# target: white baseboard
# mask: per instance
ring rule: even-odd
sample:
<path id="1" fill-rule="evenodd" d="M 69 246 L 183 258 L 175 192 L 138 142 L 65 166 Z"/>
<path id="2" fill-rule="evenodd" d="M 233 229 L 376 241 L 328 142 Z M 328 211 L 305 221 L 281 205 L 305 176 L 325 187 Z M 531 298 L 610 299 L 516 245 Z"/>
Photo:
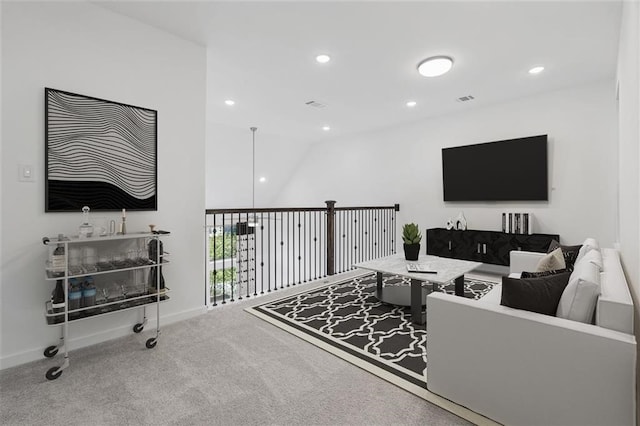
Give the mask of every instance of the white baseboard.
<path id="1" fill-rule="evenodd" d="M 76 337 L 71 336 L 68 342 L 70 350 L 74 350 L 93 345 L 117 338 L 128 336 L 132 333 L 132 325 L 128 325 L 112 328 L 88 335 Z M 40 347 L 32 349 L 0 358 L 0 370 L 6 369 L 42 359 L 44 347 Z M 184 311 L 166 315 L 161 315 L 160 320 L 161 326 L 178 322 L 203 314 L 207 312 L 206 306 L 205 306 Z M 148 316 L 149 321 L 155 318 L 154 312 L 150 312 Z"/>

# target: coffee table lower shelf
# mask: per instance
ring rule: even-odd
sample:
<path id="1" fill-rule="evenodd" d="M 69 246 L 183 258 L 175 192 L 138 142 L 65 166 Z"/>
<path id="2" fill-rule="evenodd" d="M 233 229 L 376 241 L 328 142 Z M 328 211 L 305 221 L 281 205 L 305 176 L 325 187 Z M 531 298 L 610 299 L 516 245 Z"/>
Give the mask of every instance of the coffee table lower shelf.
<path id="1" fill-rule="evenodd" d="M 419 299 L 414 297 L 413 293 L 416 289 L 408 286 L 378 286 L 375 294 L 378 300 L 383 303 L 397 306 L 410 307 L 411 309 L 411 318 L 413 323 L 421 325 L 426 324 L 426 313 L 422 311 L 426 306 L 426 296 L 432 292 L 431 289 L 423 287 L 421 282 L 411 284 L 420 286 L 420 295 Z M 418 300 L 418 302 L 412 305 L 412 300 Z"/>
<path id="2" fill-rule="evenodd" d="M 411 306 L 411 292 L 408 286 L 385 286 L 380 290 L 375 292 L 377 299 L 384 303 L 394 305 L 409 307 Z M 432 292 L 429 288 L 422 287 L 421 290 L 422 293 L 420 297 L 422 307 L 426 306 L 426 296 Z"/>
<path id="3" fill-rule="evenodd" d="M 376 290 L 376 296 L 381 302 L 389 304 L 410 307 L 412 323 L 422 325 L 426 323 L 426 316 L 422 308 L 426 306 L 426 297 L 433 291 L 422 286 L 423 281 L 413 278 L 410 279 L 411 283 L 410 286 L 403 285 L 399 286 L 383 286 L 383 272 L 376 272 L 376 279 L 377 283 Z"/>

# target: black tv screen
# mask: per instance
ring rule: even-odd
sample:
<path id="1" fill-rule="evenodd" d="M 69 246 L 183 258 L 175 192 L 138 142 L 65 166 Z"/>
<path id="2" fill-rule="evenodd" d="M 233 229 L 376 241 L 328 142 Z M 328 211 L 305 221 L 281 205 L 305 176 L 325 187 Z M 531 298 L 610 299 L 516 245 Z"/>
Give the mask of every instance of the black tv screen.
<path id="1" fill-rule="evenodd" d="M 548 201 L 547 145 L 547 134 L 522 138 L 442 149 L 442 158 L 444 201 Z"/>

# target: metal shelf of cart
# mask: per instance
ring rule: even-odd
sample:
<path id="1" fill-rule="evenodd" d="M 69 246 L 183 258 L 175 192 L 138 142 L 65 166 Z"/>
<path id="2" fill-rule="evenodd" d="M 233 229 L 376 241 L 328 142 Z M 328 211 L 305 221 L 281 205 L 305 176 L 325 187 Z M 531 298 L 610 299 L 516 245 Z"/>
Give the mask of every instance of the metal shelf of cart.
<path id="1" fill-rule="evenodd" d="M 87 307 L 68 311 L 68 321 L 73 322 L 98 316 L 115 313 L 142 307 L 142 306 L 154 304 L 158 302 L 158 293 L 154 292 L 137 296 L 117 299 L 110 302 L 102 303 Z M 53 312 L 50 300 L 45 303 L 45 316 L 48 326 L 58 326 L 64 324 L 64 312 Z M 160 293 L 160 303 L 167 301 L 171 298 L 167 295 L 171 290 L 165 287 L 165 289 L 161 289 Z"/>
<path id="2" fill-rule="evenodd" d="M 89 275 L 98 275 L 123 271 L 128 271 L 151 268 L 157 266 L 155 262 L 149 259 L 141 259 L 119 261 L 99 262 L 94 265 L 89 265 L 69 266 L 69 275 L 52 270 L 48 260 L 45 274 L 45 278 L 48 282 L 60 279 L 83 277 Z M 162 256 L 161 266 L 171 263 Z"/>
<path id="3" fill-rule="evenodd" d="M 85 237 L 81 238 L 78 236 L 65 236 L 62 241 L 58 241 L 56 237 L 52 239 L 48 237 L 43 237 L 43 243 L 47 245 L 64 244 L 62 243 L 70 244 L 94 242 L 118 240 L 123 240 L 147 237 L 148 238 L 162 238 L 170 236 L 170 233 L 160 234 L 145 232 L 132 232 L 132 233 Z"/>

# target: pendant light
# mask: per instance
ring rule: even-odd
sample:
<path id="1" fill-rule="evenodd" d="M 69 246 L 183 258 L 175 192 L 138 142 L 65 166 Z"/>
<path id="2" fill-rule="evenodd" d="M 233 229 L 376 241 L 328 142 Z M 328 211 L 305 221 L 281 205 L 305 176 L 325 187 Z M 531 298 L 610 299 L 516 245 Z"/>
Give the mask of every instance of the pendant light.
<path id="1" fill-rule="evenodd" d="M 250 127 L 252 134 L 252 209 L 255 209 L 255 134 L 257 130 L 257 127 Z M 250 221 L 248 218 L 248 227 L 257 227 L 257 222 L 255 212 L 252 212 L 252 217 Z"/>

